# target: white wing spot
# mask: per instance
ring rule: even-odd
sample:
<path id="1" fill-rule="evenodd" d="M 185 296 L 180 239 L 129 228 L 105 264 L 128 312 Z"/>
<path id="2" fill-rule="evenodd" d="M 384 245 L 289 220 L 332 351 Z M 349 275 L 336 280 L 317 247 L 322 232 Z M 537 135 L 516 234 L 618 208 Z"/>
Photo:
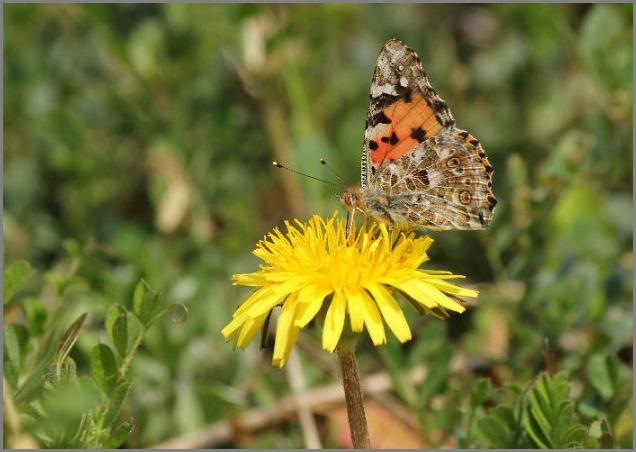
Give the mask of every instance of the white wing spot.
<path id="1" fill-rule="evenodd" d="M 376 84 L 372 84 L 371 89 L 371 97 L 378 97 L 383 94 L 398 95 L 394 85 L 390 83 L 382 85 Z"/>

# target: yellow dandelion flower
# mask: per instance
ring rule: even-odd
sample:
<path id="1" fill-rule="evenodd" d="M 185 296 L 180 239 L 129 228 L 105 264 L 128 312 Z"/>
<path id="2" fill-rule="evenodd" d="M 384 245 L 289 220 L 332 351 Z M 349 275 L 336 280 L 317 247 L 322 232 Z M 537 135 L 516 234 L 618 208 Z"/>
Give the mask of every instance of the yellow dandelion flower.
<path id="1" fill-rule="evenodd" d="M 448 272 L 424 270 L 419 268 L 428 258 L 426 251 L 434 241 L 428 236 L 417 237 L 414 233 L 400 235 L 394 243 L 385 225 L 376 223 L 359 228 L 352 240 L 347 240 L 345 234 L 346 220 L 337 218 L 337 212 L 327 221 L 316 215 L 304 224 L 296 220 L 296 225 L 286 222 L 286 234 L 276 228 L 257 244 L 254 254 L 265 262 L 257 272 L 233 275 L 233 284 L 257 287 L 236 310 L 231 321 L 221 332 L 226 340 L 234 338 L 234 346 L 244 350 L 263 326 L 272 310 L 278 306 L 282 306 L 276 328 L 273 364 L 281 368 L 289 355 L 299 332 L 314 319 L 322 320 L 322 347 L 333 353 L 345 332 L 358 333 L 366 329 L 373 343 L 379 345 L 386 343 L 384 321 L 400 342 L 409 341 L 412 336 L 405 317 L 395 298 L 397 292 L 421 313 L 447 316 L 447 310 L 461 313 L 466 309 L 452 298 L 459 296 L 476 297 L 479 292 L 456 286 L 446 280 L 465 277 Z"/>

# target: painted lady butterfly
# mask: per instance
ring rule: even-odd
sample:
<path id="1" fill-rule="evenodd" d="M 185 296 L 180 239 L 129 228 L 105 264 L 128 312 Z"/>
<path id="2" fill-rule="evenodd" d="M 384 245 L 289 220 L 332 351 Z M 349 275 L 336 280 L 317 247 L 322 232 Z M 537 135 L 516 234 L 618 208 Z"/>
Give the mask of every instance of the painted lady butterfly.
<path id="1" fill-rule="evenodd" d="M 455 128 L 455 121 L 447 105 L 431 86 L 417 54 L 397 39 L 392 39 L 385 44 L 379 55 L 372 80 L 361 167 L 361 184 L 347 189 L 341 197 L 341 202 L 350 212 L 351 217 L 357 211 L 398 228 L 409 230 L 426 228 L 436 230 L 459 229 L 480 229 L 488 227 L 497 201 L 491 191 L 493 170 L 479 142 L 468 132 Z"/>

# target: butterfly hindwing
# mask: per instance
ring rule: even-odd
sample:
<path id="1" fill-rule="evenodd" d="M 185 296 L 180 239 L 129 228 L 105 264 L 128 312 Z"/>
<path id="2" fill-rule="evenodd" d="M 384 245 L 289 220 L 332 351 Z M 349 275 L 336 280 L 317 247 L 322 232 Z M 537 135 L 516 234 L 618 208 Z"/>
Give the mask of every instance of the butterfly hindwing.
<path id="1" fill-rule="evenodd" d="M 417 146 L 414 150 L 382 166 L 375 178 L 377 188 L 374 195 L 366 197 L 367 208 L 372 212 L 386 212 L 384 221 L 399 225 L 405 229 L 416 229 L 424 227 L 431 229 L 481 229 L 489 224 L 496 201 L 491 191 L 491 177 L 492 169 L 478 141 L 467 132 L 458 129 L 451 133 L 443 132 Z"/>

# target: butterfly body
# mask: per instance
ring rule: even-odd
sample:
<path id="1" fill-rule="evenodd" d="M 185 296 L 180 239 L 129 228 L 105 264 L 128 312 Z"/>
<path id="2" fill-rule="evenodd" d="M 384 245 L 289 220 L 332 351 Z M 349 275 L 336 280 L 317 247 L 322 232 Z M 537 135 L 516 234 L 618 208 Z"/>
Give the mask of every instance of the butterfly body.
<path id="1" fill-rule="evenodd" d="M 470 133 L 456 128 L 454 119 L 448 107 L 431 86 L 415 52 L 394 38 L 385 44 L 379 56 L 372 82 L 362 158 L 360 185 L 346 190 L 340 200 L 350 212 L 359 211 L 376 220 L 404 229 L 481 229 L 489 225 L 496 201 L 491 189 L 491 176 L 493 171 L 480 144 Z"/>

